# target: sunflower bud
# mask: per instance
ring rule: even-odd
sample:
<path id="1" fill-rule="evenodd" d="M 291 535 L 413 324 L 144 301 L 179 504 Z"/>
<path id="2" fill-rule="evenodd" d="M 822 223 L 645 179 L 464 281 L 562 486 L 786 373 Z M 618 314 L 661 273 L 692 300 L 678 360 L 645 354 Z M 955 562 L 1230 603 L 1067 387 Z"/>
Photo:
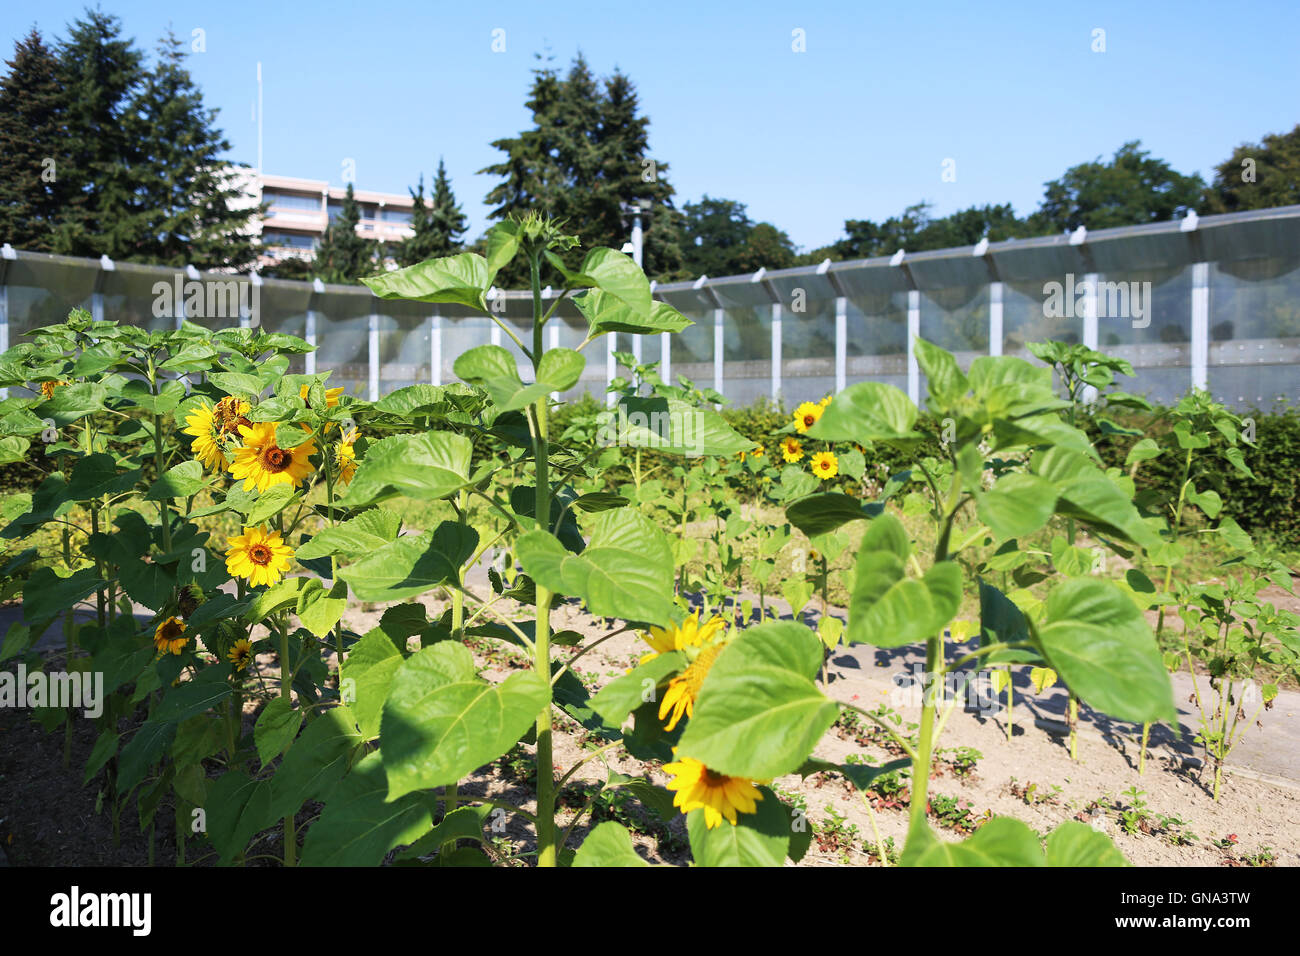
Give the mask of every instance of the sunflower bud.
<path id="1" fill-rule="evenodd" d="M 177 601 L 177 605 L 181 616 L 188 620 L 199 607 L 207 601 L 206 596 L 201 586 L 196 583 L 191 583 L 180 589 Z"/>

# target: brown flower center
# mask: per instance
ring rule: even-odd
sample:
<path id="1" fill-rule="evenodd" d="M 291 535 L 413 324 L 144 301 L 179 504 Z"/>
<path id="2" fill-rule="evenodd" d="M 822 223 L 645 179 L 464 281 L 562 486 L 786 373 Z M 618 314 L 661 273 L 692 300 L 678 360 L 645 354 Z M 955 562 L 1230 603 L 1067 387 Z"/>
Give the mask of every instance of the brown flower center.
<path id="1" fill-rule="evenodd" d="M 266 566 L 271 562 L 273 555 L 271 549 L 264 544 L 259 543 L 252 546 L 249 550 L 249 557 L 252 562 L 261 566 Z"/>
<path id="2" fill-rule="evenodd" d="M 183 636 L 183 629 L 179 622 L 172 618 L 162 626 L 161 639 L 169 641 L 178 639 Z"/>
<path id="3" fill-rule="evenodd" d="M 703 776 L 705 783 L 711 787 L 717 787 L 723 785 L 728 780 L 727 776 L 710 769 L 705 769 Z"/>
<path id="4" fill-rule="evenodd" d="M 264 465 L 268 471 L 275 473 L 281 472 L 289 468 L 292 462 L 292 452 L 273 445 L 266 448 L 263 452 L 262 457 Z"/>
<path id="5" fill-rule="evenodd" d="M 816 418 L 811 415 L 804 415 L 803 422 L 806 427 L 810 427 L 816 422 Z"/>

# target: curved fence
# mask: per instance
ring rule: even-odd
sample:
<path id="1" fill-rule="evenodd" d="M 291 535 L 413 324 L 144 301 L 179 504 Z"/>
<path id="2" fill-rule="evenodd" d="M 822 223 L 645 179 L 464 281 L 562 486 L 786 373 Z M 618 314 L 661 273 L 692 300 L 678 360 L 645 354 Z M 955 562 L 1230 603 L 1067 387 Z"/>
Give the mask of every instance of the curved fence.
<path id="1" fill-rule="evenodd" d="M 1028 354 L 1024 343 L 1049 339 L 1082 342 L 1131 361 L 1136 377 L 1120 386 L 1162 402 L 1174 401 L 1191 387 L 1208 388 L 1218 400 L 1240 409 L 1300 403 L 1300 205 L 1250 212 L 959 248 L 657 285 L 654 293 L 696 323 L 678 336 L 609 336 L 571 394 L 600 393 L 617 373 L 613 352 L 621 349 L 661 363 L 665 377 L 683 375 L 744 405 L 766 395 L 790 403 L 819 398 L 852 382 L 871 380 L 897 384 L 917 402 L 927 388 L 911 346 L 917 335 L 955 352 L 964 367 L 979 354 Z M 372 398 L 405 384 L 451 382 L 456 355 L 489 341 L 514 349 L 511 338 L 487 317 L 451 306 L 379 300 L 364 287 L 267 279 L 22 252 L 5 246 L 0 261 L 0 351 L 30 329 L 61 321 L 72 307 L 83 307 L 99 318 L 159 329 L 186 320 L 214 328 L 237 323 L 296 334 L 317 345 L 317 352 L 298 358 L 294 372 L 331 372 L 331 382 Z M 585 337 L 586 321 L 567 300 L 547 329 L 547 345 L 575 347 Z M 505 290 L 490 301 L 501 322 L 523 328 L 531 319 L 529 296 Z"/>

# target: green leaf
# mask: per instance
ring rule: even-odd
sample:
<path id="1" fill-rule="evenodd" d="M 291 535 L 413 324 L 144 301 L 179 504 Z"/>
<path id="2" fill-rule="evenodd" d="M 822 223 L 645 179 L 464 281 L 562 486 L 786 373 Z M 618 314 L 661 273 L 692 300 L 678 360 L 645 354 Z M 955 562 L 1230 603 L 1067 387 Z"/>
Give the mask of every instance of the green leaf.
<path id="1" fill-rule="evenodd" d="M 279 513 L 293 500 L 294 490 L 289 484 L 278 484 L 269 487 L 258 495 L 256 500 L 247 514 L 245 523 L 250 526 L 257 526 L 262 524 Z"/>
<path id="2" fill-rule="evenodd" d="M 758 787 L 763 799 L 757 802 L 755 814 L 738 813 L 736 826 L 724 820 L 712 829 L 707 828 L 704 809 L 696 809 L 687 815 L 687 826 L 694 864 L 705 867 L 772 867 L 782 865 L 791 843 L 791 815 L 768 787 Z"/>
<path id="3" fill-rule="evenodd" d="M 613 821 L 604 821 L 592 830 L 579 848 L 572 863 L 572 867 L 642 867 L 650 865 L 636 853 L 629 832 L 623 825 Z"/>
<path id="4" fill-rule="evenodd" d="M 736 432 L 719 413 L 710 408 L 699 408 L 679 399 L 658 397 L 646 398 L 624 397 L 614 409 L 601 413 L 598 439 L 602 444 L 636 448 L 649 448 L 664 454 L 682 455 L 687 457 L 714 456 L 727 457 L 756 448 L 757 444 Z"/>
<path id="5" fill-rule="evenodd" d="M 1047 866 L 1058 867 L 1126 867 L 1130 865 L 1122 853 L 1106 835 L 1095 830 L 1087 824 L 1076 821 L 1065 821 L 1049 834 L 1046 843 Z"/>
<path id="6" fill-rule="evenodd" d="M 693 323 L 667 303 L 657 300 L 652 302 L 648 310 L 642 312 L 615 296 L 597 288 L 576 296 L 572 301 L 589 323 L 589 336 L 594 337 L 607 333 L 648 334 L 667 332 L 672 333 L 681 332 Z"/>
<path id="7" fill-rule="evenodd" d="M 216 665 L 202 670 L 196 677 L 168 690 L 150 718 L 155 721 L 166 722 L 180 722 L 214 708 L 231 695 L 231 687 L 226 678 L 226 668 Z"/>
<path id="8" fill-rule="evenodd" d="M 399 668 L 383 708 L 380 737 L 384 768 L 387 772 L 389 800 L 395 800 L 410 792 L 454 783 L 507 751 L 536 719 L 549 694 L 546 682 L 531 671 L 514 672 L 501 684 L 489 684 L 476 677 L 472 653 L 463 644 L 442 641 L 409 657 Z"/>
<path id="9" fill-rule="evenodd" d="M 376 508 L 364 512 L 335 526 L 324 528 L 309 541 L 298 548 L 295 554 L 297 560 L 302 561 L 338 555 L 349 558 L 369 554 L 395 540 L 400 532 L 402 521 L 400 515 L 392 511 Z"/>
<path id="10" fill-rule="evenodd" d="M 818 493 L 800 499 L 786 507 L 786 517 L 794 525 L 810 537 L 831 532 L 851 521 L 871 518 L 881 513 L 883 506 L 875 503 L 863 503 L 858 499 L 843 493 Z"/>
<path id="11" fill-rule="evenodd" d="M 368 740 L 378 737 L 383 706 L 388 696 L 393 679 L 404 660 L 402 653 L 381 628 L 375 628 L 351 647 L 342 668 L 342 675 L 344 699 L 351 704 L 363 737 Z"/>
<path id="12" fill-rule="evenodd" d="M 1057 500 L 1057 490 L 1051 482 L 1037 476 L 1023 473 L 1013 473 L 1002 476 L 988 491 L 976 491 L 975 496 L 979 518 L 1001 539 L 1015 538 L 1032 534 L 1044 526 L 1053 515 Z"/>
<path id="13" fill-rule="evenodd" d="M 488 805 L 459 807 L 448 814 L 431 830 L 396 856 L 396 861 L 410 860 L 438 852 L 446 844 L 455 840 L 470 839 L 484 842 L 483 829 L 489 818 L 498 809 Z"/>
<path id="14" fill-rule="evenodd" d="M 972 836 L 960 842 L 950 843 L 938 840 L 926 825 L 910 833 L 900 863 L 904 866 L 929 867 L 1038 867 L 1046 865 L 1038 837 L 1031 828 L 1019 821 L 1006 817 L 995 817 L 983 826 Z"/>
<path id="15" fill-rule="evenodd" d="M 163 756 L 176 733 L 177 725 L 171 721 L 146 720 L 122 749 L 118 766 L 117 790 L 118 794 L 129 794 L 145 777 L 148 772 Z"/>
<path id="16" fill-rule="evenodd" d="M 423 432 L 390 437 L 371 444 L 344 496 L 338 503 L 345 507 L 358 507 L 399 495 L 427 501 L 447 497 L 467 485 L 473 445 L 469 438 L 449 432 Z"/>
<path id="17" fill-rule="evenodd" d="M 585 359 L 580 352 L 564 348 L 553 348 L 544 352 L 538 367 L 537 374 L 538 382 L 547 384 L 554 391 L 565 391 L 577 384 L 585 365 Z"/>
<path id="18" fill-rule="evenodd" d="M 291 700 L 284 697 L 274 697 L 266 704 L 258 718 L 254 728 L 254 740 L 263 768 L 283 753 L 296 738 L 302 723 L 302 712 L 292 708 Z"/>
<path id="19" fill-rule="evenodd" d="M 643 271 L 630 256 L 605 247 L 597 247 L 588 252 L 578 273 L 569 273 L 555 257 L 548 257 L 549 261 L 559 269 L 570 287 L 593 286 L 622 303 L 636 316 L 644 317 L 650 314 L 654 305 L 648 280 Z"/>
<path id="20" fill-rule="evenodd" d="M 337 581 L 327 593 L 323 588 L 304 592 L 300 597 L 297 613 L 302 625 L 317 637 L 325 637 L 341 618 L 348 604 L 347 587 L 343 581 Z"/>
<path id="21" fill-rule="evenodd" d="M 814 681 L 823 659 L 823 644 L 810 630 L 792 622 L 778 621 L 751 627 L 727 644 L 714 662 L 699 691 L 692 716 L 679 745 L 680 754 L 698 759 L 715 772 L 754 779 L 771 779 L 794 771 L 801 765 L 836 718 L 839 706 L 824 695 Z"/>
<path id="22" fill-rule="evenodd" d="M 850 441 L 860 444 L 879 442 L 906 444 L 920 441 L 922 436 L 912 430 L 918 415 L 918 410 L 905 393 L 893 386 L 872 382 L 864 382 L 851 385 L 836 396 L 817 422 L 806 432 L 808 439 L 828 441 Z"/>
<path id="23" fill-rule="evenodd" d="M 271 785 L 269 781 L 255 781 L 241 771 L 228 771 L 210 785 L 206 810 L 207 835 L 223 862 L 228 862 L 244 851 L 253 836 L 273 823 L 276 818 L 270 814 Z"/>
<path id="24" fill-rule="evenodd" d="M 927 406 L 936 414 L 940 414 L 952 408 L 958 400 L 965 396 L 970 387 L 966 377 L 961 371 L 952 353 L 917 337 L 915 344 L 915 352 L 921 371 L 925 374 L 928 386 Z"/>
<path id="25" fill-rule="evenodd" d="M 301 735 L 290 747 L 271 780 L 271 802 L 268 816 L 274 821 L 296 812 L 307 799 L 323 800 L 346 772 L 362 740 L 352 713 L 345 705 L 324 710 L 308 722 Z"/>
<path id="26" fill-rule="evenodd" d="M 394 847 L 414 842 L 432 826 L 432 802 L 428 795 L 415 793 L 396 800 L 389 800 L 384 760 L 382 753 L 371 753 L 360 761 L 331 794 L 319 819 L 308 832 L 304 845 L 301 863 L 305 866 L 378 866 Z"/>
<path id="27" fill-rule="evenodd" d="M 322 585 L 317 578 L 303 576 L 285 578 L 267 590 L 256 593 L 244 614 L 244 620 L 251 624 L 259 623 L 271 614 L 286 607 L 297 607 L 301 598 L 306 591 L 321 589 Z"/>
<path id="28" fill-rule="evenodd" d="M 348 584 L 359 599 L 365 601 L 392 601 L 416 596 L 443 584 L 458 584 L 460 564 L 469 556 L 477 542 L 477 533 L 473 528 L 444 521 L 435 531 L 403 536 L 379 548 L 366 557 L 339 570 L 337 575 Z"/>
<path id="29" fill-rule="evenodd" d="M 1117 585 L 1105 579 L 1077 578 L 1055 587 L 1045 603 L 1045 622 L 1036 635 L 1048 663 L 1079 698 L 1103 713 L 1121 719 L 1142 722 L 1177 719 L 1170 682 L 1149 624 L 1140 609 Z"/>
<path id="30" fill-rule="evenodd" d="M 520 536 L 514 550 L 525 570 L 538 584 L 560 594 L 579 596 L 591 614 L 664 625 L 670 620 L 674 562 L 666 534 L 648 518 L 629 508 L 598 513 L 592 520 L 592 536 L 582 555 L 570 554 L 559 540 L 546 531 L 534 530 Z"/>
<path id="31" fill-rule="evenodd" d="M 933 565 L 920 580 L 907 577 L 907 557 L 911 550 L 906 531 L 896 517 L 886 512 L 872 521 L 860 547 L 849 610 L 848 639 L 850 643 L 868 643 L 881 647 L 895 647 L 918 642 L 936 634 L 952 620 L 960 606 L 962 581 L 960 567 L 953 562 L 946 561 Z"/>
<path id="32" fill-rule="evenodd" d="M 108 454 L 98 453 L 81 458 L 73 467 L 67 490 L 68 497 L 77 500 L 89 500 L 105 495 L 114 495 L 131 490 L 141 475 L 140 469 L 123 472 L 118 471 L 114 457 Z"/>
<path id="33" fill-rule="evenodd" d="M 461 304 L 486 312 L 485 294 L 491 283 L 491 276 L 495 272 L 484 257 L 473 253 L 463 253 L 458 255 L 430 260 L 411 266 L 360 280 L 377 296 L 384 299 L 404 299 L 433 303 Z"/>
<path id="34" fill-rule="evenodd" d="M 175 466 L 164 473 L 149 489 L 145 497 L 149 500 L 161 500 L 190 497 L 207 486 L 208 481 L 205 476 L 203 464 L 196 460 L 190 460 Z"/>

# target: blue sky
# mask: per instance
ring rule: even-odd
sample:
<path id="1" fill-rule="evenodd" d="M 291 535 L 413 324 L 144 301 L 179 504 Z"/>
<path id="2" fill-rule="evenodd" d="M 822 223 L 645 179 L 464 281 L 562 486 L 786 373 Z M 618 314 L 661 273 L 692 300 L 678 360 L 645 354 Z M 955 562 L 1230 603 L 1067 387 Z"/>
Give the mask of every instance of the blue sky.
<path id="1" fill-rule="evenodd" d="M 206 51 L 188 60 L 239 161 L 256 163 L 255 67 L 262 60 L 265 80 L 265 166 L 267 172 L 342 182 L 343 161 L 355 160 L 358 187 L 402 193 L 443 156 L 476 236 L 488 222 L 483 198 L 495 180 L 475 173 L 501 155 L 488 144 L 528 126 L 525 98 L 537 52 L 549 51 L 563 68 L 580 48 L 599 75 L 619 67 L 633 79 L 651 124 L 651 153 L 667 163 L 679 204 L 707 193 L 745 201 L 753 218 L 775 222 L 806 250 L 836 240 L 846 218 L 883 219 L 924 198 L 942 214 L 973 204 L 1010 201 L 1022 215 L 1038 205 L 1044 181 L 1135 138 L 1181 171 L 1208 174 L 1236 145 L 1299 123 L 1295 38 L 1300 34 L 1300 4 L 1179 2 L 1005 3 L 936 2 L 748 3 L 450 3 L 397 0 L 370 4 L 118 1 L 102 4 L 146 50 L 169 25 L 183 38 L 205 30 Z M 36 24 L 49 39 L 84 9 L 84 3 L 47 0 L 0 24 L 6 60 L 17 35 Z M 942 182 L 943 160 L 955 160 L 956 182 Z M 505 30 L 505 53 L 491 51 L 495 29 Z M 791 51 L 795 29 L 804 30 L 806 53 Z M 1097 28 L 1105 30 L 1105 53 L 1090 49 Z"/>

